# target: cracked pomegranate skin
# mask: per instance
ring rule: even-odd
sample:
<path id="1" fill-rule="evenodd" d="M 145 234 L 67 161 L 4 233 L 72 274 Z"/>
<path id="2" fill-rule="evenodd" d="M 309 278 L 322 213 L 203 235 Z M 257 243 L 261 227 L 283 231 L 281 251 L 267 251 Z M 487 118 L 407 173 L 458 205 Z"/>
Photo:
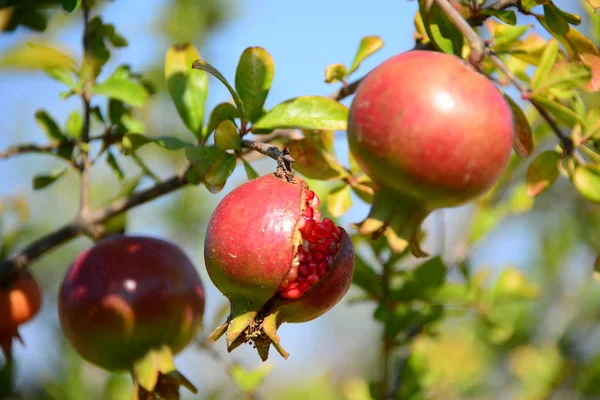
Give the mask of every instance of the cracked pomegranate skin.
<path id="1" fill-rule="evenodd" d="M 200 278 L 188 257 L 175 245 L 157 238 L 129 236 L 118 236 L 105 239 L 79 255 L 65 276 L 59 295 L 59 317 L 64 334 L 82 357 L 95 364 L 109 370 L 123 370 L 131 368 L 133 362 L 145 355 L 147 351 L 167 344 L 175 355 L 189 344 L 201 324 L 205 305 L 205 294 Z"/>
<path id="2" fill-rule="evenodd" d="M 362 168 L 373 180 L 376 186 L 385 187 L 419 201 L 429 209 L 460 205 L 486 192 L 501 176 L 509 160 L 513 138 L 513 121 L 511 111 L 503 96 L 491 82 L 458 57 L 432 51 L 410 51 L 391 58 L 370 72 L 358 88 L 350 110 L 348 132 L 350 148 Z"/>
<path id="3" fill-rule="evenodd" d="M 297 244 L 301 237 L 298 228 L 304 197 L 309 190 L 299 177 L 296 184 L 278 180 L 272 173 L 239 186 L 227 195 L 216 208 L 209 223 L 205 245 L 205 260 L 208 273 L 215 286 L 232 302 L 233 307 L 241 307 L 258 311 L 272 299 L 271 310 L 280 310 L 280 317 L 287 322 L 304 322 L 320 316 L 336 304 L 346 293 L 351 283 L 354 266 L 353 246 L 346 232 L 342 229 L 339 249 L 327 274 L 298 299 L 285 299 L 277 293 L 292 264 Z"/>

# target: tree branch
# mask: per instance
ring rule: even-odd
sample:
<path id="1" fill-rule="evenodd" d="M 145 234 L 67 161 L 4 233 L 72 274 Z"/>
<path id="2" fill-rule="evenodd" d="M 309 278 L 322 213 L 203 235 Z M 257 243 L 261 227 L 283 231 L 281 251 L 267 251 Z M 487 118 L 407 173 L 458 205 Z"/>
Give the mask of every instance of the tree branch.
<path id="1" fill-rule="evenodd" d="M 89 207 L 89 174 L 91 166 L 89 151 L 90 128 L 91 108 L 90 102 L 91 92 L 91 87 L 93 83 L 93 74 L 87 73 L 85 76 L 85 81 L 82 89 L 81 96 L 83 104 L 83 118 L 84 118 L 81 137 L 82 141 L 85 145 L 81 150 L 81 174 L 80 207 L 80 214 L 87 212 Z M 91 59 L 89 24 L 89 5 L 88 0 L 82 0 L 81 6 L 82 8 L 84 29 L 82 41 L 84 54 L 84 63 L 89 63 Z"/>
<path id="2" fill-rule="evenodd" d="M 54 150 L 56 150 L 62 147 L 71 145 L 76 146 L 82 143 L 82 140 L 71 140 L 57 143 L 52 143 L 44 145 L 30 144 L 24 144 L 12 146 L 0 153 L 0 159 L 7 159 L 13 156 L 29 153 L 48 153 Z M 108 145 L 115 143 L 121 140 L 124 134 L 112 134 L 110 132 L 99 136 L 89 137 L 88 143 L 94 141 L 106 141 Z"/>
<path id="3" fill-rule="evenodd" d="M 479 70 L 484 57 L 485 49 L 485 43 L 477 33 L 455 8 L 450 4 L 448 0 L 434 0 L 440 8 L 449 18 L 465 37 L 468 40 L 471 50 L 469 61 L 473 66 Z"/>

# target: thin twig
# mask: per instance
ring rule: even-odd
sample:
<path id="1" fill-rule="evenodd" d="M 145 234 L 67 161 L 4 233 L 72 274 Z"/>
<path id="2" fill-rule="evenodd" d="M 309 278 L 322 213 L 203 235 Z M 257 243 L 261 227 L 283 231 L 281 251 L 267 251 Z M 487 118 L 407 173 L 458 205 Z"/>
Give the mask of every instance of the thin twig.
<path id="1" fill-rule="evenodd" d="M 24 144 L 12 146 L 0 153 L 0 159 L 7 159 L 13 156 L 29 153 L 48 153 L 54 150 L 57 150 L 62 147 L 69 146 L 76 146 L 84 142 L 81 140 L 70 140 L 57 143 L 52 143 L 43 145 L 31 144 Z M 123 134 L 114 134 L 109 132 L 109 133 L 101 135 L 89 137 L 88 143 L 95 141 L 106 141 L 109 145 L 119 141 L 123 138 Z"/>
<path id="2" fill-rule="evenodd" d="M 468 41 L 471 48 L 471 52 L 469 57 L 469 61 L 475 68 L 480 69 L 485 53 L 485 43 L 477 33 L 455 8 L 450 4 L 448 0 L 434 0 L 440 8 L 453 22 L 457 29 L 459 29 Z"/>
<path id="3" fill-rule="evenodd" d="M 251 141 L 247 140 L 242 140 L 242 147 L 256 151 L 277 161 L 281 159 L 288 162 L 293 163 L 295 162 L 295 159 L 288 154 L 282 155 L 282 151 L 277 147 L 267 143 Z"/>
<path id="4" fill-rule="evenodd" d="M 81 97 L 83 105 L 83 124 L 81 137 L 84 144 L 81 148 L 81 167 L 80 214 L 87 212 L 89 207 L 89 186 L 90 188 L 89 176 L 91 165 L 89 153 L 89 149 L 91 110 L 90 100 L 91 94 L 91 89 L 93 82 L 93 74 L 87 73 L 85 77 L 85 81 L 81 93 Z M 82 10 L 84 27 L 82 40 L 84 56 L 84 63 L 90 63 L 93 56 L 91 53 L 91 44 L 89 28 L 89 5 L 88 0 L 83 0 L 81 4 Z"/>

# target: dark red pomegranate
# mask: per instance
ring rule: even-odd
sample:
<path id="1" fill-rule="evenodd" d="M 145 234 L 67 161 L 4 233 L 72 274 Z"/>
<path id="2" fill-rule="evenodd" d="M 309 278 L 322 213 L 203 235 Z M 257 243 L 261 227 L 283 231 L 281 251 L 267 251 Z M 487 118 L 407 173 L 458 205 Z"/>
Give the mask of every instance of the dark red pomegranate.
<path id="1" fill-rule="evenodd" d="M 366 174 L 372 178 L 375 186 L 375 197 L 369 217 L 360 225 L 361 233 L 381 234 L 389 225 L 394 235 L 410 243 L 414 254 L 420 256 L 427 255 L 419 248 L 420 224 L 433 209 L 457 206 L 474 199 L 488 191 L 497 181 L 503 172 L 509 159 L 513 138 L 513 121 L 511 111 L 503 96 L 488 78 L 476 71 L 463 60 L 455 56 L 430 51 L 411 51 L 391 58 L 370 72 L 358 89 L 349 112 L 348 135 L 351 151 Z"/>
<path id="2" fill-rule="evenodd" d="M 176 354 L 190 343 L 202 321 L 205 299 L 204 289 L 198 274 L 188 257 L 176 245 L 156 238 L 132 236 L 114 236 L 99 242 L 93 247 L 80 254 L 66 274 L 59 293 L 59 316 L 63 332 L 80 355 L 90 362 L 108 370 L 132 370 L 140 360 L 144 360 L 150 352 L 167 349 L 169 353 Z"/>
<path id="3" fill-rule="evenodd" d="M 15 338 L 22 341 L 18 331 L 18 327 L 35 316 L 39 310 L 41 305 L 41 295 L 39 286 L 33 277 L 28 272 L 24 271 L 19 273 L 16 277 L 5 286 L 0 286 L 0 347 L 8 361 L 12 356 L 12 342 Z"/>
<path id="4" fill-rule="evenodd" d="M 252 342 L 263 360 L 267 360 L 269 347 L 272 343 L 284 358 L 288 356 L 281 346 L 276 331 L 283 322 L 304 322 L 317 318 L 339 302 L 350 286 L 354 267 L 354 254 L 352 244 L 346 232 L 327 218 L 322 219 L 318 211 L 319 199 L 303 180 L 297 178 L 294 184 L 270 174 L 243 184 L 228 194 L 216 208 L 209 223 L 205 244 L 205 261 L 209 276 L 218 289 L 231 301 L 231 314 L 227 321 L 210 336 L 214 341 L 226 332 L 229 351 L 245 342 Z"/>

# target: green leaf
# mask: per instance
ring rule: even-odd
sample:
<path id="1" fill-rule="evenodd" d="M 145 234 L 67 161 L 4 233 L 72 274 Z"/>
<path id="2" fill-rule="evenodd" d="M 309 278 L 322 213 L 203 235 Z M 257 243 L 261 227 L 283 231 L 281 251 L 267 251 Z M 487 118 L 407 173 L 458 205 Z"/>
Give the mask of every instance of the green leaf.
<path id="1" fill-rule="evenodd" d="M 235 80 L 235 88 L 245 107 L 247 118 L 252 122 L 256 121 L 263 113 L 263 107 L 271 86 L 273 80 L 275 69 L 273 59 L 267 51 L 261 47 L 250 47 L 245 49 L 241 56 L 237 66 Z"/>
<path id="2" fill-rule="evenodd" d="M 511 109 L 513 117 L 515 135 L 513 139 L 513 148 L 518 155 L 522 157 L 527 157 L 532 153 L 534 145 L 533 138 L 533 131 L 525 114 L 521 108 L 513 99 L 506 95 L 503 97 L 505 97 Z"/>
<path id="3" fill-rule="evenodd" d="M 590 166 L 580 166 L 576 168 L 573 179 L 574 185 L 582 196 L 591 201 L 596 203 L 600 203 L 600 171 L 598 168 Z"/>
<path id="4" fill-rule="evenodd" d="M 544 97 L 536 95 L 531 98 L 543 107 L 552 114 L 562 123 L 572 128 L 576 125 L 579 124 L 585 127 L 585 122 L 581 116 L 580 116 L 574 111 L 563 105 L 559 103 Z"/>
<path id="5" fill-rule="evenodd" d="M 254 124 L 254 128 L 259 129 L 274 129 L 278 128 L 291 129 L 312 129 L 335 130 L 345 130 L 347 125 L 348 110 L 347 107 L 329 98 L 317 96 L 301 96 L 285 101 L 276 106 L 264 115 Z"/>
<path id="6" fill-rule="evenodd" d="M 581 23 L 581 19 L 578 15 L 572 14 L 562 10 L 552 3 L 549 4 L 554 8 L 554 12 L 559 15 L 570 24 L 575 25 L 580 25 Z"/>
<path id="7" fill-rule="evenodd" d="M 559 175 L 558 165 L 561 158 L 560 154 L 555 151 L 545 151 L 537 156 L 531 163 L 527 172 L 527 194 L 530 196 L 537 196 L 552 185 L 555 182 Z"/>
<path id="8" fill-rule="evenodd" d="M 185 125 L 195 136 L 202 137 L 202 127 L 204 119 L 205 104 L 208 93 L 208 76 L 206 72 L 201 70 L 195 70 L 191 68 L 193 62 L 201 56 L 195 47 L 188 43 L 183 44 L 178 44 L 170 47 L 165 56 L 165 76 L 169 92 L 179 114 Z"/>
<path id="9" fill-rule="evenodd" d="M 545 89 L 551 89 L 552 93 L 556 95 L 562 95 L 563 98 L 569 98 L 574 96 L 574 89 L 581 88 L 589 82 L 592 76 L 590 68 L 581 62 L 572 61 L 560 63 L 554 68 L 544 82 L 542 87 L 537 90 L 541 92 Z"/>
<path id="10" fill-rule="evenodd" d="M 58 125 L 54 120 L 45 110 L 40 110 L 35 113 L 35 117 L 36 121 L 40 127 L 44 132 L 50 141 L 55 142 L 65 141 L 68 139 L 61 130 Z"/>
<path id="11" fill-rule="evenodd" d="M 242 119 L 245 119 L 247 115 L 244 105 L 243 101 L 237 93 L 221 73 L 215 68 L 202 59 L 198 59 L 193 62 L 192 68 L 202 70 L 209 73 L 221 81 L 226 87 L 229 91 L 236 105 L 238 110 L 240 110 Z"/>
<path id="12" fill-rule="evenodd" d="M 240 390 L 245 393 L 251 393 L 257 390 L 259 386 L 263 383 L 272 369 L 272 364 L 264 363 L 252 371 L 244 369 L 238 364 L 233 364 L 231 367 L 231 377 Z"/>
<path id="13" fill-rule="evenodd" d="M 252 180 L 257 178 L 260 176 L 259 175 L 255 169 L 251 166 L 251 164 L 242 158 L 242 160 L 244 167 L 248 180 Z"/>
<path id="14" fill-rule="evenodd" d="M 34 177 L 33 182 L 33 190 L 39 190 L 45 188 L 53 183 L 65 174 L 68 168 L 63 168 L 65 169 L 58 170 L 48 175 L 38 175 Z"/>
<path id="15" fill-rule="evenodd" d="M 546 20 L 547 25 L 550 30 L 554 33 L 560 35 L 566 34 L 569 30 L 569 23 L 564 18 L 558 11 L 557 7 L 550 3 L 548 4 L 544 4 L 544 13 Z"/>
<path id="16" fill-rule="evenodd" d="M 92 86 L 92 93 L 99 95 L 104 95 L 110 98 L 120 100 L 136 107 L 140 107 L 146 104 L 149 94 L 145 87 L 139 82 L 135 80 L 131 77 L 129 66 L 120 66 L 115 70 L 113 74 L 104 81 L 96 84 Z"/>
<path id="17" fill-rule="evenodd" d="M 220 191 L 235 168 L 236 164 L 236 157 L 214 146 L 202 146 L 200 147 L 190 147 L 186 149 L 186 156 L 198 174 L 200 178 L 211 192 L 216 192 Z"/>
<path id="18" fill-rule="evenodd" d="M 81 114 L 76 111 L 72 111 L 69 115 L 65 124 L 65 131 L 68 135 L 74 139 L 79 139 L 81 135 L 83 126 L 83 120 Z"/>
<path id="19" fill-rule="evenodd" d="M 426 1 L 420 0 L 420 8 L 423 18 L 428 36 L 432 41 L 437 50 L 450 54 L 460 56 L 462 52 L 464 40 L 463 35 L 449 19 L 443 10 L 434 2 L 428 10 L 426 8 Z"/>
<path id="20" fill-rule="evenodd" d="M 71 12 L 78 8 L 80 6 L 81 0 L 61 0 L 61 2 L 62 6 L 65 11 Z"/>
<path id="21" fill-rule="evenodd" d="M 239 112 L 237 108 L 232 103 L 224 102 L 226 103 L 221 103 L 216 106 L 211 113 L 208 126 L 205 135 L 207 137 L 214 131 L 221 122 L 228 120 L 233 122 L 236 118 L 240 118 Z"/>
<path id="22" fill-rule="evenodd" d="M 494 40 L 493 44 L 496 51 L 501 51 L 509 45 L 513 45 L 517 40 L 531 28 L 529 25 L 509 26 L 501 24 L 497 24 L 492 31 L 492 33 Z"/>
<path id="23" fill-rule="evenodd" d="M 552 38 L 548 43 L 543 53 L 539 64 L 535 71 L 532 82 L 532 88 L 534 91 L 540 88 L 544 83 L 547 79 L 558 58 L 559 46 L 558 42 Z"/>
<path id="24" fill-rule="evenodd" d="M 159 137 L 151 140 L 159 146 L 168 150 L 178 150 L 189 147 L 193 147 L 193 144 L 182 140 L 176 137 Z"/>
<path id="25" fill-rule="evenodd" d="M 193 147 L 194 145 L 188 142 L 182 140 L 176 137 L 166 137 L 150 138 L 138 133 L 127 133 L 123 138 L 121 143 L 127 154 L 133 153 L 143 146 L 149 143 L 154 143 L 163 148 L 170 150 L 178 150 L 189 147 Z"/>
<path id="26" fill-rule="evenodd" d="M 351 194 L 351 185 L 345 184 L 340 187 L 335 189 L 328 194 L 327 201 L 327 207 L 329 211 L 334 217 L 338 217 L 343 215 L 350 209 L 352 205 Z"/>
<path id="27" fill-rule="evenodd" d="M 339 162 L 333 153 L 329 152 L 326 148 L 320 133 L 310 134 L 306 133 L 304 139 L 294 140 L 288 140 L 285 147 L 292 147 L 291 155 L 295 158 L 294 168 L 299 172 L 309 178 L 321 180 L 338 180 L 350 175 Z"/>
<path id="28" fill-rule="evenodd" d="M 109 150 L 108 152 L 107 150 L 107 160 L 106 158 L 107 163 L 111 168 L 121 182 L 125 179 L 125 175 L 113 153 Z"/>
<path id="29" fill-rule="evenodd" d="M 515 12 L 511 10 L 495 10 L 483 9 L 480 14 L 482 15 L 486 15 L 495 17 L 504 22 L 510 25 L 516 25 L 517 19 Z"/>
<path id="30" fill-rule="evenodd" d="M 357 254 L 355 256 L 355 268 L 353 278 L 353 283 L 378 299 L 382 291 L 382 282 L 380 277 L 362 257 Z"/>
<path id="31" fill-rule="evenodd" d="M 75 88 L 75 83 L 73 77 L 73 71 L 68 68 L 62 67 L 60 68 L 49 68 L 45 70 L 46 74 L 53 79 L 62 83 L 63 83 L 72 88 Z"/>
<path id="32" fill-rule="evenodd" d="M 241 139 L 238 132 L 237 128 L 234 123 L 229 120 L 225 120 L 219 124 L 215 132 L 215 145 L 219 148 L 223 150 L 233 149 L 238 151 L 241 150 Z"/>
<path id="33" fill-rule="evenodd" d="M 435 257 L 425 262 L 419 266 L 407 277 L 405 282 L 398 288 L 394 289 L 390 295 L 390 300 L 406 301 L 421 298 L 426 298 L 430 296 L 434 290 L 443 286 L 445 280 L 446 268 L 440 257 Z"/>
<path id="34" fill-rule="evenodd" d="M 66 69 L 70 71 L 76 71 L 77 63 L 68 55 L 59 50 L 42 45 L 31 43 L 24 45 L 20 45 L 16 48 L 5 51 L 0 60 L 0 68 L 38 69 L 44 70 L 57 69 Z"/>
<path id="35" fill-rule="evenodd" d="M 348 70 L 344 65 L 339 63 L 334 63 L 336 64 L 331 64 L 326 67 L 325 72 L 325 82 L 328 83 L 342 82 L 345 81 L 349 74 Z"/>
<path id="36" fill-rule="evenodd" d="M 384 46 L 384 42 L 379 36 L 371 35 L 362 38 L 349 71 L 348 74 L 350 74 L 357 70 L 362 62 L 367 58 L 376 52 Z"/>

